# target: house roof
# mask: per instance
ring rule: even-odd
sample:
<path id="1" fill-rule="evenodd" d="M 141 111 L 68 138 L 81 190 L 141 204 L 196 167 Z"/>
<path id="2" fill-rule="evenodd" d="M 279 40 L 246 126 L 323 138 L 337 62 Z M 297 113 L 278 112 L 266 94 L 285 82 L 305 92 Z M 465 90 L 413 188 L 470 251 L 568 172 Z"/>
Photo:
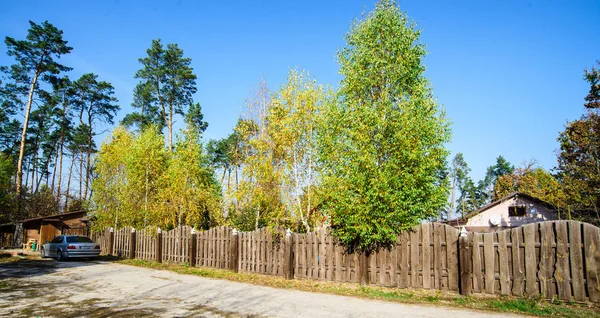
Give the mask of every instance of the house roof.
<path id="1" fill-rule="evenodd" d="M 64 217 L 67 216 L 76 215 L 74 214 L 88 213 L 84 210 L 80 210 L 76 211 L 67 212 L 60 214 L 50 215 L 33 218 L 22 220 L 16 222 L 22 222 L 22 223 L 34 221 L 49 219 L 59 219 Z"/>
<path id="2" fill-rule="evenodd" d="M 527 194 L 520 192 L 514 192 L 500 199 L 490 203 L 477 210 L 465 215 L 464 220 L 466 220 L 483 212 L 493 207 L 502 203 L 515 197 L 524 197 L 528 199 L 546 207 L 552 210 L 556 210 L 555 206 L 549 203 Z M 458 218 L 453 220 L 449 220 L 446 222 L 455 222 L 463 218 Z"/>

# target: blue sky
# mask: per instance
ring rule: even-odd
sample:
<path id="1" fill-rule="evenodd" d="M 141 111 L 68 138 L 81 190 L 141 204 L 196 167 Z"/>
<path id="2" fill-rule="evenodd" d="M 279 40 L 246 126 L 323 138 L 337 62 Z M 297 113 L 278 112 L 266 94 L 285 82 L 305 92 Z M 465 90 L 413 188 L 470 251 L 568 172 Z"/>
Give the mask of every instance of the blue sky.
<path id="1" fill-rule="evenodd" d="M 2 2 L 0 13 L 0 36 L 25 37 L 29 20 L 40 22 L 47 20 L 64 31 L 64 37 L 75 50 L 61 61 L 74 68 L 71 79 L 92 71 L 113 84 L 122 109 L 117 119 L 131 111 L 132 91 L 137 81 L 132 76 L 140 67 L 137 59 L 143 56 L 152 39 L 161 38 L 164 43 L 177 43 L 191 59 L 198 78 L 198 92 L 194 98 L 200 102 L 209 125 L 205 139 L 220 138 L 229 134 L 248 98 L 261 77 L 265 78 L 269 87 L 274 90 L 284 81 L 288 71 L 295 67 L 309 71 L 318 82 L 336 87 L 341 79 L 335 54 L 344 44 L 344 37 L 352 22 L 374 6 L 374 1 L 347 1 L 229 1 L 224 4 L 206 1 L 38 1 Z M 583 99 L 589 88 L 583 80 L 583 70 L 592 66 L 600 57 L 600 1 L 399 1 L 400 6 L 417 24 L 429 54 L 424 61 L 434 92 L 452 122 L 453 137 L 449 147 L 453 153 L 463 152 L 476 180 L 483 177 L 486 167 L 494 163 L 497 156 L 502 155 L 516 165 L 534 158 L 546 169 L 554 167 L 556 161 L 557 137 L 567 121 L 577 119 L 583 112 Z M 13 63 L 5 54 L 7 48 L 1 44 L 0 66 Z"/>

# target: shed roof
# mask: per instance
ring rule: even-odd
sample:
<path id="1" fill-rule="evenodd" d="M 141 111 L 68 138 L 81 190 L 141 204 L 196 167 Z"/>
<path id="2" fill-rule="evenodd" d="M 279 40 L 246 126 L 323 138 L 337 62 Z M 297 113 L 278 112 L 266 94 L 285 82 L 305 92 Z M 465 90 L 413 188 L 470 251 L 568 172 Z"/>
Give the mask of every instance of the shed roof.
<path id="1" fill-rule="evenodd" d="M 76 211 L 66 212 L 61 214 L 49 215 L 38 217 L 22 220 L 17 222 L 27 223 L 25 222 L 28 222 L 37 221 L 47 219 L 62 219 L 65 217 L 73 216 L 74 215 L 83 213 L 84 215 L 88 212 L 84 210 L 80 210 Z"/>

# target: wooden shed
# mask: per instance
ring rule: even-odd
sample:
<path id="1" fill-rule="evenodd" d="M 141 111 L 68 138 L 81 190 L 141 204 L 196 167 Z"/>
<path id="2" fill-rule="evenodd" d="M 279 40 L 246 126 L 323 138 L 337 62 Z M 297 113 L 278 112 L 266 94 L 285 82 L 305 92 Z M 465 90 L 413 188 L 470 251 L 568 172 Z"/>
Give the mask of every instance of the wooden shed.
<path id="1" fill-rule="evenodd" d="M 89 233 L 89 221 L 86 217 L 86 211 L 75 211 L 65 213 L 28 219 L 19 222 L 23 224 L 23 243 L 27 243 L 31 239 L 35 239 L 38 244 L 43 244 L 53 239 L 57 236 L 62 234 L 69 235 L 83 235 L 87 236 Z"/>

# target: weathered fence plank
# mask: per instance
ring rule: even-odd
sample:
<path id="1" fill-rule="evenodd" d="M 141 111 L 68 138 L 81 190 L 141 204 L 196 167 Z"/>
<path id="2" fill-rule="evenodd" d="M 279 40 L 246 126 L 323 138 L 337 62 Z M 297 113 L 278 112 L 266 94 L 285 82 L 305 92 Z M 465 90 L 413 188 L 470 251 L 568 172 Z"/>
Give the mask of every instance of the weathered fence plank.
<path id="1" fill-rule="evenodd" d="M 583 227 L 585 252 L 586 284 L 590 302 L 600 302 L 600 270 L 599 266 L 600 260 L 600 232 L 599 234 L 600 229 L 590 224 L 584 224 Z"/>

